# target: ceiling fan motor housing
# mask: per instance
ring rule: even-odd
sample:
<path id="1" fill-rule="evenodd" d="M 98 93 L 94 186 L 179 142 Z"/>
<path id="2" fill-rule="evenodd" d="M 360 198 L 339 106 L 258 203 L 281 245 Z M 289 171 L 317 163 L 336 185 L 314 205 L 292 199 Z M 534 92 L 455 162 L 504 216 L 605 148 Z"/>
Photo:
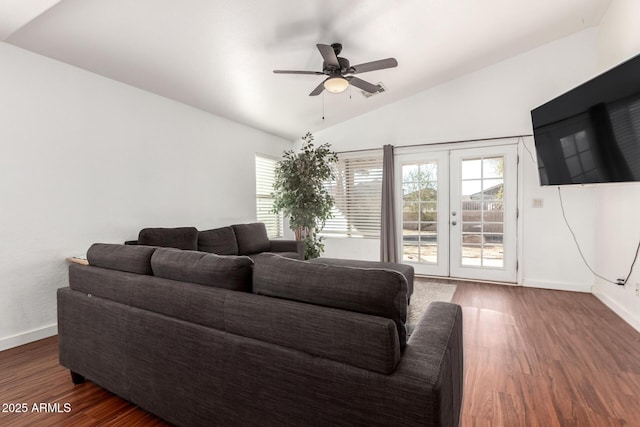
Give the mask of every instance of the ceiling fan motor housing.
<path id="1" fill-rule="evenodd" d="M 341 57 L 337 57 L 340 68 L 336 68 L 332 66 L 328 66 L 323 60 L 323 71 L 327 74 L 332 74 L 339 73 L 343 74 L 347 72 L 348 71 L 350 67 L 350 63 L 348 59 Z"/>

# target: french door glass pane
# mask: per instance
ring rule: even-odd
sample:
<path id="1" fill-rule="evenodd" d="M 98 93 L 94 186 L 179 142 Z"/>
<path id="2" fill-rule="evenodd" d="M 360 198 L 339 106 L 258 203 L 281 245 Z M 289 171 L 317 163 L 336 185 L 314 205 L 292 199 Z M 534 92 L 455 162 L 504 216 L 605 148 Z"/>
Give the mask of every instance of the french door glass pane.
<path id="1" fill-rule="evenodd" d="M 483 251 L 483 256 L 482 265 L 489 267 L 502 268 L 504 255 L 503 250 L 503 244 L 486 244 Z"/>
<path id="2" fill-rule="evenodd" d="M 404 261 L 419 263 L 437 264 L 438 260 L 437 214 L 438 204 L 437 163 L 427 161 L 423 162 L 416 162 L 402 165 L 402 180 L 403 196 L 402 217 L 403 221 L 402 231 L 403 235 L 402 242 L 402 257 Z"/>
<path id="3" fill-rule="evenodd" d="M 462 166 L 462 180 L 468 180 L 477 179 L 482 177 L 482 159 L 471 159 L 469 160 L 465 160 Z"/>
<path id="4" fill-rule="evenodd" d="M 504 220 L 503 202 L 504 180 L 504 157 L 496 157 L 484 158 L 462 159 L 461 176 L 462 205 L 461 209 L 462 253 L 461 262 L 463 266 L 502 268 L 504 264 L 503 242 Z"/>

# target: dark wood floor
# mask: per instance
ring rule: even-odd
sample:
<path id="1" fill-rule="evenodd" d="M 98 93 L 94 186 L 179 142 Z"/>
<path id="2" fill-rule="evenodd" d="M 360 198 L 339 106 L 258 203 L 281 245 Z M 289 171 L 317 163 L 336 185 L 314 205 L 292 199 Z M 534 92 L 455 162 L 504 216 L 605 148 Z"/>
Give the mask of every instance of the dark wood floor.
<path id="1" fill-rule="evenodd" d="M 75 386 L 71 381 L 69 371 L 58 365 L 57 337 L 52 337 L 6 351 L 0 353 L 0 426 L 47 426 L 168 426 L 164 422 L 108 392 L 88 382 Z M 16 412 L 16 405 L 26 404 L 26 412 Z M 40 410 L 40 403 L 51 404 L 50 408 Z M 65 412 L 65 404 L 70 404 L 70 412 Z"/>
<path id="2" fill-rule="evenodd" d="M 609 310 L 592 295 L 575 293 L 496 285 L 460 283 L 453 300 L 463 307 L 466 378 L 462 426 L 469 426 L 577 426 L 640 426 L 640 334 Z M 113 426 L 165 426 L 162 421 L 90 383 L 74 386 L 70 380 L 69 373 L 57 364 L 57 339 L 53 337 L 0 353 L 0 403 L 6 411 L 5 405 L 27 403 L 27 413 L 0 412 L 0 426 L 69 426 L 105 425 Z M 70 413 L 35 412 L 32 405 L 40 403 L 51 404 L 47 410 L 65 410 L 64 403 L 70 404 Z"/>
<path id="3" fill-rule="evenodd" d="M 453 300 L 464 308 L 465 393 L 463 408 L 463 426 L 592 426 L 596 427 L 619 426 L 640 426 L 640 334 L 590 294 L 546 290 L 495 285 L 461 285 L 457 289 Z"/>

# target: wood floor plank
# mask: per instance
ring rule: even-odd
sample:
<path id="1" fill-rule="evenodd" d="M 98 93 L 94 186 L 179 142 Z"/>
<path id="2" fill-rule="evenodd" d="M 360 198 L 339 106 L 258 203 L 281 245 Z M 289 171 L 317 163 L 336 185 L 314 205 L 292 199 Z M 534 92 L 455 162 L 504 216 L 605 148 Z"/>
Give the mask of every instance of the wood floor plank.
<path id="1" fill-rule="evenodd" d="M 587 294 L 508 286 L 459 282 L 453 301 L 463 306 L 464 325 L 465 376 L 462 427 L 514 427 L 525 426 L 600 427 L 613 426 L 640 427 L 640 334 L 591 295 Z M 0 403 L 28 403 L 28 413 L 0 413 L 0 426 L 166 426 L 170 425 L 143 410 L 88 382 L 80 385 L 74 385 L 67 370 L 59 366 L 57 356 L 57 338 L 53 337 L 0 353 Z M 71 413 L 36 412 L 31 410 L 34 403 L 67 403 L 71 405 Z"/>

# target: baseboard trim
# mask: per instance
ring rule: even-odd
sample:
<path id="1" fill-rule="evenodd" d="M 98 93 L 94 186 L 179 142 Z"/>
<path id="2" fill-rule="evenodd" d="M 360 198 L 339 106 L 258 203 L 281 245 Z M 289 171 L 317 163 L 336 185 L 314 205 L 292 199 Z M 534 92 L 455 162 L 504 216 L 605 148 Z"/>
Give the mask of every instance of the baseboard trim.
<path id="1" fill-rule="evenodd" d="M 0 351 L 6 350 L 26 344 L 58 334 L 57 323 L 51 325 L 29 331 L 0 339 Z"/>
<path id="2" fill-rule="evenodd" d="M 640 333 L 640 317 L 639 317 L 622 306 L 620 304 L 603 293 L 598 291 L 595 287 L 592 287 L 592 294 L 616 314 L 624 320 L 635 329 Z"/>
<path id="3" fill-rule="evenodd" d="M 539 280 L 529 280 L 525 279 L 523 283 L 524 287 L 538 288 L 554 290 L 566 291 L 586 293 L 591 293 L 591 289 L 574 283 L 566 282 L 555 282 Z"/>
<path id="4" fill-rule="evenodd" d="M 517 283 L 486 280 L 474 279 L 461 278 L 448 276 L 439 276 L 419 274 L 415 274 L 414 277 L 417 279 L 422 279 L 431 280 L 449 283 L 453 284 L 464 283 L 472 283 L 491 284 L 511 286 L 518 286 Z"/>

